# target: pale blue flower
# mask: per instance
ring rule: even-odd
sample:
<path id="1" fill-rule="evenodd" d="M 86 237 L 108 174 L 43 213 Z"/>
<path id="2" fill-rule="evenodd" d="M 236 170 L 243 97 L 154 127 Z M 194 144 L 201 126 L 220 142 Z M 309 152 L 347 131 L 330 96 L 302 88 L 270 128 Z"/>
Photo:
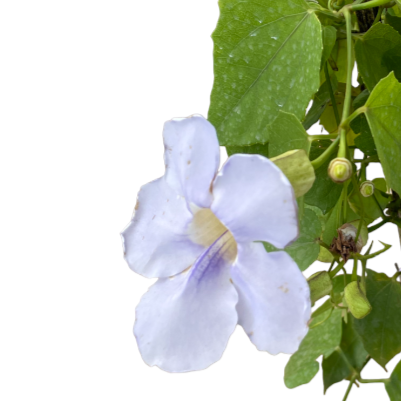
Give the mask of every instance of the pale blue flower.
<path id="1" fill-rule="evenodd" d="M 147 364 L 172 372 L 182 372 L 202 369 L 219 360 L 238 322 L 257 348 L 272 354 L 295 352 L 307 332 L 310 315 L 309 287 L 304 277 L 293 260 L 284 251 L 267 253 L 262 243 L 253 241 L 266 241 L 281 249 L 298 236 L 297 208 L 292 187 L 281 171 L 268 159 L 258 155 L 235 155 L 230 157 L 219 172 L 219 146 L 215 130 L 207 120 L 200 116 L 168 121 L 164 127 L 165 160 L 166 172 L 164 176 L 142 187 L 139 193 L 134 215 L 129 225 L 122 234 L 126 259 L 131 269 L 146 277 L 160 278 L 142 298 L 136 310 L 134 331 L 142 357 Z"/>

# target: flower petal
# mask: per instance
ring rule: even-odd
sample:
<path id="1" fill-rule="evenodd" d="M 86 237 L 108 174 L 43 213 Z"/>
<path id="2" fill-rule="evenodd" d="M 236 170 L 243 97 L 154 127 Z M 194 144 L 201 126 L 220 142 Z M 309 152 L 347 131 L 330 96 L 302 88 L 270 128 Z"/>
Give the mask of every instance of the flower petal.
<path id="1" fill-rule="evenodd" d="M 209 207 L 212 199 L 210 191 L 210 187 L 219 166 L 220 159 L 219 146 L 215 129 L 206 119 L 201 116 L 193 116 L 188 118 L 171 120 L 165 123 L 163 132 L 165 148 L 166 179 L 169 185 L 177 191 L 177 193 L 185 197 L 188 203 L 193 203 L 199 207 Z"/>
<path id="2" fill-rule="evenodd" d="M 288 180 L 277 166 L 272 162 L 263 156 L 236 154 L 229 158 L 217 176 L 213 184 L 213 195 L 214 199 L 211 208 L 215 214 L 232 233 L 238 242 L 266 241 L 279 248 L 283 248 L 295 239 L 298 235 L 298 228 L 297 205 L 292 187 Z"/>
<path id="3" fill-rule="evenodd" d="M 259 350 L 268 352 L 274 355 L 280 353 L 294 353 L 298 348 L 301 341 L 307 333 L 311 310 L 309 288 L 306 280 L 295 263 L 288 254 L 282 251 L 278 252 L 267 253 L 261 243 L 252 243 L 238 246 L 238 259 L 232 269 L 232 279 L 239 295 L 239 301 L 237 307 L 239 323 Z"/>
<path id="4" fill-rule="evenodd" d="M 231 236 L 228 232 L 218 240 L 199 258 L 194 266 L 188 271 L 169 279 L 159 279 L 142 298 L 136 310 L 136 319 L 134 331 L 142 357 L 146 363 L 152 366 L 156 365 L 162 369 L 171 372 L 182 372 L 203 369 L 220 359 L 230 336 L 234 330 L 237 323 L 237 315 L 235 307 L 238 300 L 238 295 L 230 280 L 230 267 L 232 263 L 232 246 L 226 239 L 227 235 Z"/>
<path id="5" fill-rule="evenodd" d="M 147 277 L 167 277 L 181 272 L 194 263 L 195 259 L 203 252 L 204 247 L 190 241 L 188 228 L 193 216 L 188 210 L 185 199 L 177 194 L 167 184 L 163 177 L 143 186 L 138 195 L 138 200 L 135 213 L 130 223 L 122 234 L 125 257 L 130 268 L 136 272 Z"/>

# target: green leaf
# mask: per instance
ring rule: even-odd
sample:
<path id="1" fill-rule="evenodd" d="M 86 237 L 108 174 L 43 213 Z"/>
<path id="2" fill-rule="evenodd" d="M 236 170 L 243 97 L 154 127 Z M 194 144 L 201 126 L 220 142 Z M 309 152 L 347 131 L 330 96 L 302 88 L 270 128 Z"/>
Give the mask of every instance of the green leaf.
<path id="1" fill-rule="evenodd" d="M 354 320 L 349 313 L 348 316 L 347 323 L 343 322 L 342 337 L 341 343 L 338 351 L 331 354 L 328 358 L 324 358 L 322 365 L 323 371 L 324 391 L 326 392 L 330 386 L 343 380 L 350 377 L 353 372 L 352 372 L 341 354 L 341 351 L 358 373 L 366 365 L 368 354 L 364 347 L 361 339 L 354 329 Z"/>
<path id="2" fill-rule="evenodd" d="M 355 326 L 356 330 L 361 337 L 365 348 L 376 362 L 383 367 L 397 354 L 401 351 L 401 284 L 383 273 L 377 273 L 371 270 L 367 270 L 368 273 L 366 283 L 367 293 L 367 297 L 372 307 L 372 312 L 362 320 L 355 320 Z"/>
<path id="3" fill-rule="evenodd" d="M 397 32 L 401 34 L 401 18 L 396 16 L 393 16 L 388 13 L 387 13 L 385 18 L 385 22 L 394 28 Z"/>
<path id="4" fill-rule="evenodd" d="M 374 138 L 378 153 L 388 185 L 398 193 L 401 193 L 401 156 L 401 85 L 394 76 L 394 73 L 390 73 L 388 77 L 382 79 L 372 92 L 365 106 L 366 110 L 365 113 Z"/>
<path id="5" fill-rule="evenodd" d="M 319 90 L 314 97 L 313 103 L 306 116 L 302 124 L 305 129 L 308 129 L 319 120 L 320 117 L 325 110 L 330 100 L 329 81 L 324 81 Z M 334 74 L 330 79 L 333 91 L 337 91 L 338 83 L 336 78 Z"/>
<path id="6" fill-rule="evenodd" d="M 318 258 L 320 246 L 316 243 L 316 239 L 320 237 L 323 229 L 323 225 L 321 220 L 322 216 L 321 211 L 317 208 L 306 205 L 304 211 L 300 224 L 300 234 L 297 240 L 289 246 L 284 249 L 294 260 L 302 272 L 305 270 Z M 270 244 L 264 243 L 265 247 L 268 252 L 276 251 L 277 249 Z"/>
<path id="7" fill-rule="evenodd" d="M 400 401 L 401 399 L 401 362 L 399 362 L 392 373 L 389 380 L 385 383 L 385 387 L 391 401 Z"/>
<path id="8" fill-rule="evenodd" d="M 322 210 L 323 214 L 325 214 L 334 207 L 341 193 L 342 185 L 334 183 L 330 178 L 327 173 L 328 166 L 331 160 L 336 157 L 335 151 L 332 156 L 328 160 L 328 161 L 315 171 L 316 178 L 312 187 L 305 196 L 305 202 L 310 205 L 315 206 Z M 313 141 L 310 153 L 310 159 L 313 160 L 317 158 L 321 153 L 323 153 L 332 142 L 328 140 L 320 141 Z"/>
<path id="9" fill-rule="evenodd" d="M 307 335 L 303 340 L 297 352 L 292 355 L 285 368 L 285 374 L 284 378 L 285 384 L 288 388 L 294 388 L 303 384 L 310 382 L 319 370 L 319 365 L 316 360 L 321 354 L 328 358 L 341 342 L 342 326 L 341 310 L 337 310 L 330 311 L 330 310 L 320 316 L 327 318 L 331 312 L 330 317 L 322 323 L 309 331 Z"/>
<path id="10" fill-rule="evenodd" d="M 369 97 L 370 93 L 367 89 L 365 89 L 355 98 L 352 104 L 354 110 L 355 109 L 359 108 L 365 105 Z"/>
<path id="11" fill-rule="evenodd" d="M 355 50 L 358 69 L 367 88 L 371 91 L 380 80 L 388 75 L 393 70 L 398 79 L 401 79 L 401 35 L 390 26 L 386 24 L 377 23 L 371 29 L 356 42 Z"/>
<path id="12" fill-rule="evenodd" d="M 322 37 L 323 49 L 321 63 L 321 69 L 327 61 L 333 49 L 336 42 L 337 36 L 337 30 L 332 26 L 325 26 L 322 30 Z"/>
<path id="13" fill-rule="evenodd" d="M 355 146 L 368 156 L 373 156 L 377 155 L 376 145 L 373 138 L 369 125 L 365 116 L 363 115 L 358 115 L 350 124 L 351 129 L 353 130 L 355 134 L 360 134 L 354 139 Z"/>
<path id="14" fill-rule="evenodd" d="M 226 148 L 228 156 L 239 153 L 246 154 L 258 154 L 268 158 L 269 156 L 269 148 L 268 143 L 264 143 L 266 144 L 257 144 L 246 146 L 227 146 Z"/>
<path id="15" fill-rule="evenodd" d="M 357 136 L 354 140 L 355 146 L 368 156 L 376 156 L 377 154 L 376 146 L 368 123 L 366 117 L 362 114 L 351 121 L 350 126 L 351 128 Z M 353 109 L 355 110 L 365 105 L 365 104 L 369 97 L 370 93 L 366 88 L 355 99 L 353 103 Z"/>
<path id="16" fill-rule="evenodd" d="M 280 111 L 276 119 L 269 129 L 270 132 L 269 137 L 269 156 L 274 157 L 282 154 L 290 150 L 301 149 L 305 150 L 308 155 L 309 153 L 311 143 L 308 138 L 308 135 L 299 120 L 292 114 Z"/>
<path id="17" fill-rule="evenodd" d="M 208 118 L 216 128 L 221 145 L 246 145 L 268 142 L 268 126 L 272 124 L 280 111 L 293 113 L 299 120 L 304 117 L 305 110 L 313 94 L 318 90 L 322 45 L 321 25 L 314 12 L 310 10 L 304 0 L 220 0 L 219 4 L 221 13 L 216 29 L 212 35 L 214 42 L 214 69 L 215 77 Z"/>
<path id="18" fill-rule="evenodd" d="M 308 155 L 309 153 L 311 143 L 308 138 L 308 135 L 299 120 L 292 114 L 280 111 L 276 119 L 269 128 L 269 142 L 264 144 L 258 144 L 246 146 L 226 146 L 228 155 L 231 155 L 235 153 L 256 154 L 260 154 L 266 157 L 274 157 L 282 154 L 290 150 L 301 149 L 305 150 Z"/>
<path id="19" fill-rule="evenodd" d="M 328 245 L 330 245 L 333 239 L 333 238 L 338 236 L 337 230 L 341 224 L 339 226 L 339 222 L 341 222 L 340 215 L 340 214 L 342 210 L 342 203 L 341 199 L 338 199 L 337 203 L 328 216 L 325 226 L 325 228 L 322 239 Z"/>

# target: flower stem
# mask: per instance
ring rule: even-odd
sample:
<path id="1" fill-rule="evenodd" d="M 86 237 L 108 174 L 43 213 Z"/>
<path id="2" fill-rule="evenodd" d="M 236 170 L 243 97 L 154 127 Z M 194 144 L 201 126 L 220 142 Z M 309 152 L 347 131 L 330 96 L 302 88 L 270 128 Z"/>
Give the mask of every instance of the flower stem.
<path id="1" fill-rule="evenodd" d="M 358 260 L 358 258 L 356 258 L 355 257 L 354 262 L 353 268 L 351 281 L 357 281 L 358 277 L 357 276 Z"/>
<path id="2" fill-rule="evenodd" d="M 339 271 L 343 268 L 345 262 L 344 261 L 343 259 L 337 266 L 334 270 L 332 270 L 329 274 L 331 278 L 334 278 Z"/>
<path id="3" fill-rule="evenodd" d="M 329 158 L 332 153 L 333 153 L 337 146 L 340 141 L 340 136 L 337 136 L 337 137 L 333 142 L 319 157 L 312 161 L 311 162 L 312 165 L 315 170 L 322 166 Z"/>
<path id="4" fill-rule="evenodd" d="M 390 217 L 387 217 L 378 223 L 372 226 L 368 227 L 368 231 L 369 233 L 373 232 L 381 227 L 390 221 Z"/>

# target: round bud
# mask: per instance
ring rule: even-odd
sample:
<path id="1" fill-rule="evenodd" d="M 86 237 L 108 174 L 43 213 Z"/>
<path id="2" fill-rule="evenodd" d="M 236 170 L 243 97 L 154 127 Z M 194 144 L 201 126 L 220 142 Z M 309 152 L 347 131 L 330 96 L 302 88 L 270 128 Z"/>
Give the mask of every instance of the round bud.
<path id="1" fill-rule="evenodd" d="M 353 171 L 351 162 L 345 158 L 334 158 L 330 163 L 328 169 L 328 174 L 334 182 L 341 183 L 347 181 L 351 176 Z"/>
<path id="2" fill-rule="evenodd" d="M 360 189 L 361 194 L 365 197 L 369 197 L 373 195 L 375 188 L 374 184 L 370 181 L 366 181 L 361 184 Z"/>

